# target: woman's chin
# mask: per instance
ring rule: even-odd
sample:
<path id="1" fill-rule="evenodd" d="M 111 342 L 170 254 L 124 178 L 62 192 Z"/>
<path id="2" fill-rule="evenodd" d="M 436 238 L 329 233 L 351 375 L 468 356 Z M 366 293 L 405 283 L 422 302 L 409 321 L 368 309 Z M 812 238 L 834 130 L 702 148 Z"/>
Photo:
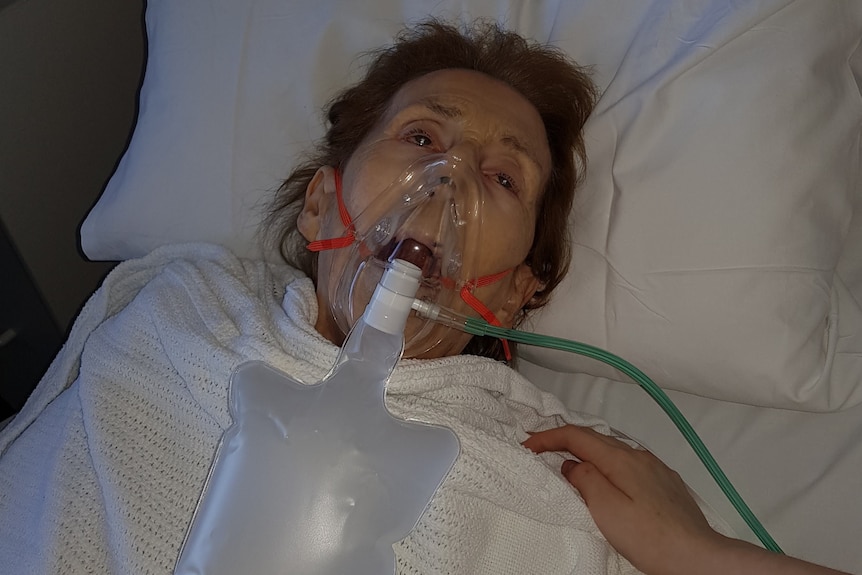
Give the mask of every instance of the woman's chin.
<path id="1" fill-rule="evenodd" d="M 472 336 L 466 333 L 438 324 L 429 324 L 427 320 L 411 317 L 408 321 L 405 331 L 405 349 L 402 358 L 431 359 L 461 354 Z"/>

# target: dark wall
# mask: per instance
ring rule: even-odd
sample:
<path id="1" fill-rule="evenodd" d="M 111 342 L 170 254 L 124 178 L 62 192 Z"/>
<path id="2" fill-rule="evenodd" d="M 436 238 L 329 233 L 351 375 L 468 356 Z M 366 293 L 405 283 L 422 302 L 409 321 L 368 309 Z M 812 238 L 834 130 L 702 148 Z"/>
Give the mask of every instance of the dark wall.
<path id="1" fill-rule="evenodd" d="M 3 271 L 3 280 L 0 284 L 0 383 L 0 422 L 20 409 L 61 346 L 63 335 L 40 294 L 27 268 L 12 245 L 4 227 L 0 224 L 0 267 Z"/>
<path id="2" fill-rule="evenodd" d="M 45 333 L 44 326 L 52 324 L 57 332 L 64 335 L 79 309 L 113 264 L 88 262 L 79 253 L 77 231 L 82 219 L 98 197 L 126 145 L 136 114 L 136 97 L 144 62 L 143 0 L 0 0 L 0 228 L 4 228 L 0 277 L 3 284 L 0 318 L 8 318 L 14 311 L 17 333 Z M 29 387 L 30 369 L 42 370 L 44 361 L 24 349 L 21 336 L 0 348 L 5 357 L 15 356 L 19 371 L 0 370 L 0 396 L 19 398 L 19 386 Z M 4 330 L 10 326 L 0 325 L 0 345 Z"/>

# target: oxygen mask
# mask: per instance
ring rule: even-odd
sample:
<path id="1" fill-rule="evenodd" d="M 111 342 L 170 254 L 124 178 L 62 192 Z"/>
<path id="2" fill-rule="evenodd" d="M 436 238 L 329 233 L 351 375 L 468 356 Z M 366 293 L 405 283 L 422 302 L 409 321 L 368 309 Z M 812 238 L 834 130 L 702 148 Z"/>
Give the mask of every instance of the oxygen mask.
<path id="1" fill-rule="evenodd" d="M 487 190 L 489 178 L 476 172 L 468 163 L 451 154 L 438 154 L 425 157 L 413 164 L 385 188 L 371 198 L 359 214 L 352 216 L 345 206 L 340 175 L 335 175 L 339 215 L 346 234 L 339 238 L 318 240 L 308 245 L 310 250 L 341 249 L 347 253 L 328 260 L 341 267 L 340 273 L 321 269 L 318 276 L 332 277 L 327 286 L 332 315 L 345 335 L 363 312 L 389 261 L 398 258 L 416 265 L 423 272 L 417 299 L 470 316 L 481 317 L 491 324 L 500 325 L 494 313 L 505 303 L 509 290 L 504 289 L 513 268 L 512 256 L 504 247 L 511 243 L 523 246 L 532 237 L 531 220 L 523 213 L 502 213 L 523 210 L 519 201 L 493 196 L 507 192 Z M 464 335 L 412 313 L 405 331 L 406 356 L 419 357 L 427 356 L 448 338 L 464 339 Z M 492 229 L 494 220 L 506 223 L 507 229 Z"/>

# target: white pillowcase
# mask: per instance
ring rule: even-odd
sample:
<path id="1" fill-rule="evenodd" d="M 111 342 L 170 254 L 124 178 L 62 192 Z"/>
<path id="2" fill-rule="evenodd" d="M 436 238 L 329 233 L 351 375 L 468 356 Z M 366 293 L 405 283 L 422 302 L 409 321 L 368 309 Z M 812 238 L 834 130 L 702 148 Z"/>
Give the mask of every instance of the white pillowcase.
<path id="1" fill-rule="evenodd" d="M 594 66 L 594 79 L 605 92 L 585 131 L 591 165 L 571 218 L 575 245 L 571 272 L 548 308 L 530 322 L 534 330 L 599 345 L 630 360 L 664 387 L 731 401 L 807 410 L 833 410 L 862 402 L 862 188 L 860 184 L 860 134 L 862 99 L 850 65 L 862 32 L 862 4 L 853 1 L 728 3 L 724 0 L 674 2 L 606 1 L 453 1 L 432 2 L 432 14 L 451 20 L 494 17 L 524 35 L 560 46 L 581 63 Z M 254 235 L 267 199 L 322 130 L 321 107 L 336 91 L 361 76 L 364 60 L 356 54 L 388 43 L 402 25 L 428 16 L 429 3 L 418 0 L 335 1 L 226 0 L 215 5 L 207 0 L 148 1 L 149 56 L 136 131 L 115 175 L 82 226 L 82 247 L 92 259 L 127 259 L 174 241 L 211 241 L 227 245 L 243 256 L 264 256 Z M 578 356 L 525 347 L 521 351 L 528 360 L 560 371 L 581 371 L 620 378 L 614 371 Z"/>
<path id="2" fill-rule="evenodd" d="M 341 89 L 361 77 L 366 59 L 360 54 L 387 45 L 406 23 L 427 18 L 429 2 L 421 0 L 376 0 L 370 3 L 347 0 L 207 0 L 147 0 L 148 61 L 140 97 L 139 117 L 131 143 L 102 195 L 81 226 L 82 248 L 92 260 L 116 260 L 138 257 L 163 244 L 196 240 L 220 243 L 247 257 L 262 255 L 256 232 L 267 202 L 300 157 L 323 132 L 322 107 Z M 478 17 L 507 21 L 526 35 L 546 38 L 553 26 L 557 3 L 487 0 L 466 2 L 449 0 L 433 2 L 433 14 L 448 20 L 471 20 Z"/>
<path id="3" fill-rule="evenodd" d="M 533 323 L 534 330 L 593 343 L 627 358 L 664 387 L 729 401 L 805 410 L 833 410 L 862 402 L 862 285 L 856 277 L 854 300 L 850 278 L 835 273 L 840 259 L 849 272 L 862 266 L 860 160 L 862 97 L 848 61 L 862 37 L 862 2 L 735 3 L 716 2 L 693 12 L 688 2 L 661 15 L 657 9 L 628 40 L 627 49 L 586 129 L 589 163 L 587 183 L 579 193 L 571 219 L 575 245 L 571 271 L 551 305 Z M 559 370 L 588 372 L 621 378 L 583 358 L 531 349 L 523 354 L 532 361 Z M 848 242 L 852 227 L 858 239 Z"/>

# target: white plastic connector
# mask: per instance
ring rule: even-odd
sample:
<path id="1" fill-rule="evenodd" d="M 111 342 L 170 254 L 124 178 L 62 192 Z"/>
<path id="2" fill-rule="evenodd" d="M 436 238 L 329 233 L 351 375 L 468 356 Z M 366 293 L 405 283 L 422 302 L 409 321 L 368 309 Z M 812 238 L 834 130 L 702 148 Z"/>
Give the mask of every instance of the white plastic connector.
<path id="1" fill-rule="evenodd" d="M 412 303 L 412 309 L 416 311 L 419 316 L 435 321 L 438 319 L 441 307 L 431 303 L 420 299 L 414 299 Z"/>
<path id="2" fill-rule="evenodd" d="M 391 334 L 402 334 L 421 279 L 421 270 L 411 263 L 397 258 L 388 265 L 377 287 L 365 312 L 364 320 L 367 324 L 381 331 Z"/>
<path id="3" fill-rule="evenodd" d="M 453 328 L 469 333 L 472 333 L 466 327 L 467 317 L 442 306 L 419 299 L 415 299 L 412 304 L 412 309 L 420 316 L 448 327 Z"/>

